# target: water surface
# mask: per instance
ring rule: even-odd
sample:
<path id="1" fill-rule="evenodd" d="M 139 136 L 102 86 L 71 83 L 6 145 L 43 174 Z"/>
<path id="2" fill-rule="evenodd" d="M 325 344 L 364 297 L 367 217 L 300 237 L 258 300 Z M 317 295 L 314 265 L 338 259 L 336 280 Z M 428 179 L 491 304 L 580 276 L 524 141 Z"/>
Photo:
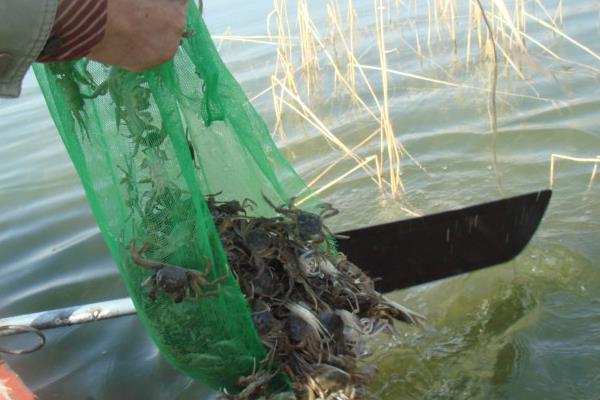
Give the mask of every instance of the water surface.
<path id="1" fill-rule="evenodd" d="M 529 249 L 513 262 L 483 271 L 394 293 L 394 297 L 429 317 L 424 329 L 402 328 L 403 337 L 400 343 L 378 342 L 375 356 L 381 369 L 372 391 L 381 399 L 441 398 L 594 399 L 600 391 L 600 181 L 587 188 L 593 165 L 562 161 L 557 164 L 556 187 L 548 213 Z M 23 95 L 17 100 L 0 100 L 0 317 L 123 297 L 128 295 L 87 205 L 83 190 L 53 125 L 32 75 L 27 75 Z M 492 169 L 486 94 L 475 90 L 452 88 L 396 76 L 390 84 L 390 114 L 397 137 L 423 167 L 406 160 L 403 175 L 407 193 L 401 202 L 382 194 L 360 170 L 321 195 L 343 212 L 330 223 L 337 230 L 409 217 L 402 209 L 408 204 L 422 214 L 466 206 L 500 197 Z M 214 397 L 214 393 L 170 367 L 162 358 L 134 316 L 76 327 L 47 331 L 48 345 L 38 353 L 6 359 L 42 399 L 194 399 Z M 600 76 L 588 69 L 555 60 L 530 46 L 533 63 L 523 68 L 528 82 L 502 78 L 501 89 L 528 95 L 532 84 L 545 100 L 499 95 L 499 133 L 497 153 L 506 193 L 513 195 L 547 187 L 551 153 L 585 157 L 600 156 Z M 439 43 L 421 65 L 408 46 L 415 44 L 414 31 L 404 26 L 404 42 L 387 37 L 391 69 L 483 86 L 489 83 L 477 67 L 466 71 L 460 50 L 457 55 Z M 355 144 L 374 129 L 374 124 L 342 95 L 332 95 L 333 79 L 324 66 L 323 82 L 309 102 L 326 125 L 348 144 Z M 302 176 L 309 180 L 342 154 L 288 111 L 286 139 L 278 138 L 278 144 Z M 270 85 L 276 46 L 223 41 L 222 56 L 251 97 Z M 238 0 L 207 3 L 206 20 L 214 35 L 229 31 L 241 35 L 263 35 L 271 3 L 248 4 Z M 600 54 L 598 7 L 595 1 L 565 1 L 564 31 Z M 358 52 L 362 64 L 377 65 L 371 1 L 355 1 L 361 33 Z M 554 35 L 542 32 L 531 23 L 531 32 L 564 58 L 600 68 L 598 60 Z M 273 127 L 273 106 L 267 95 L 254 103 Z M 378 152 L 377 142 L 360 150 L 362 157 Z M 378 72 L 368 72 L 376 91 L 381 94 Z M 324 13 L 314 8 L 315 21 L 326 29 Z M 341 163 L 331 176 L 345 172 L 352 163 Z M 373 106 L 364 86 L 358 92 Z M 427 25 L 416 25 L 423 36 Z"/>

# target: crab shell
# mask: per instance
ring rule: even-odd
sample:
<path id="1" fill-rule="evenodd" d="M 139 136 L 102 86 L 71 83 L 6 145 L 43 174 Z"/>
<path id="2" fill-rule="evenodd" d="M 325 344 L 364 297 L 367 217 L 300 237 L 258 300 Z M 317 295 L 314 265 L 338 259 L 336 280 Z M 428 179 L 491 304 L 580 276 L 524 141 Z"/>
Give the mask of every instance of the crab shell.
<path id="1" fill-rule="evenodd" d="M 296 222 L 299 233 L 304 237 L 310 237 L 316 235 L 321 234 L 322 230 L 322 220 L 320 216 L 316 214 L 308 212 L 300 212 L 296 218 Z"/>
<path id="2" fill-rule="evenodd" d="M 186 290 L 188 286 L 188 281 L 189 279 L 187 271 L 182 269 L 168 266 L 166 266 L 157 271 L 155 277 L 156 287 L 163 292 L 173 294 L 181 292 Z"/>

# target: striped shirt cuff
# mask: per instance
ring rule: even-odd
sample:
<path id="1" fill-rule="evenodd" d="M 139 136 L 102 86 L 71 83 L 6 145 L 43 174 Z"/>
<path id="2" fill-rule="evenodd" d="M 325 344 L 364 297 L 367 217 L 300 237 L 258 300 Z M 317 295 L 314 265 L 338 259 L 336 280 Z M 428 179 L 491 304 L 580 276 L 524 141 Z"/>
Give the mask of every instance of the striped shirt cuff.
<path id="1" fill-rule="evenodd" d="M 87 55 L 103 39 L 106 27 L 107 17 L 107 0 L 60 0 L 57 11 L 53 28 L 45 47 L 36 61 L 41 62 L 56 62 L 77 60 Z"/>

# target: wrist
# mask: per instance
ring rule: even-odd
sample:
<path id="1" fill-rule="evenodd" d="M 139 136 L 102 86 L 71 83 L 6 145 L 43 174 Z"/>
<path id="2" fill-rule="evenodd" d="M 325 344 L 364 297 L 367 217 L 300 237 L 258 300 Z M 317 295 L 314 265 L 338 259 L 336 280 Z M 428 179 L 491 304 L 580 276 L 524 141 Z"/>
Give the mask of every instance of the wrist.
<path id="1" fill-rule="evenodd" d="M 102 41 L 105 33 L 107 20 L 107 0 L 60 0 L 57 11 L 53 28 L 49 38 L 42 52 L 38 57 L 37 62 L 48 62 L 71 61 L 85 57 L 98 44 Z"/>

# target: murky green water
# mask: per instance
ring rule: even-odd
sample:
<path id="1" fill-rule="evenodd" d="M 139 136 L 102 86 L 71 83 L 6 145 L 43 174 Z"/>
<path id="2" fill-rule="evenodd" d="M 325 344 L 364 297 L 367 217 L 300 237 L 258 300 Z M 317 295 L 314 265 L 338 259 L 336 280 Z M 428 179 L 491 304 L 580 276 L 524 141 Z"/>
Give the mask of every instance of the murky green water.
<path id="1" fill-rule="evenodd" d="M 526 252 L 511 263 L 458 278 L 394 293 L 393 297 L 429 316 L 425 329 L 404 329 L 401 343 L 377 342 L 378 381 L 372 389 L 378 399 L 436 398 L 461 399 L 598 399 L 600 384 L 600 181 L 588 188 L 592 165 L 561 161 L 557 165 L 555 193 L 544 222 Z M 33 78 L 29 75 L 22 98 L 0 103 L 0 317 L 126 296 L 126 292 L 87 206 L 82 188 L 50 120 Z M 403 173 L 408 203 L 425 214 L 499 198 L 492 169 L 485 92 L 452 88 L 398 76 L 391 80 L 390 113 L 397 137 L 422 165 L 424 170 L 407 161 Z M 531 61 L 523 61 L 527 84 L 503 76 L 501 89 L 531 95 L 532 84 L 546 100 L 499 95 L 499 125 L 498 158 L 507 194 L 518 194 L 547 187 L 551 153 L 585 157 L 600 156 L 600 74 L 547 57 L 530 45 Z M 132 317 L 48 332 L 48 346 L 33 355 L 6 358 L 42 399 L 207 399 L 215 395 L 164 363 L 138 321 Z M 331 223 L 337 230 L 407 217 L 400 204 L 382 195 L 360 170 L 322 194 L 325 200 L 334 203 L 343 213 Z M 438 43 L 421 66 L 405 43 L 389 35 L 388 42 L 390 68 L 467 84 L 487 85 L 477 68 L 465 71 L 464 62 Z M 323 63 L 324 81 L 310 103 L 327 126 L 348 144 L 356 144 L 376 126 L 342 95 L 331 96 L 332 76 Z M 287 117 L 287 139 L 278 142 L 299 172 L 309 180 L 342 154 L 294 117 Z M 252 97 L 270 84 L 275 46 L 224 42 L 221 49 L 225 60 Z M 265 20 L 272 6 L 270 2 L 249 6 L 240 0 L 207 4 L 206 19 L 213 33 L 222 33 L 229 25 L 234 34 L 264 34 Z M 565 32 L 600 54 L 600 10 L 596 1 L 565 1 Z M 355 1 L 359 15 L 361 64 L 377 64 L 371 1 Z M 528 31 L 564 58 L 600 68 L 599 60 L 554 35 L 541 33 L 532 22 Z M 273 125 L 272 104 L 266 95 L 254 103 Z M 378 152 L 377 142 L 359 150 L 363 157 Z M 404 40 L 414 46 L 414 31 L 404 26 Z M 342 162 L 330 177 L 338 176 L 353 165 Z M 380 94 L 378 73 L 370 70 L 369 77 Z M 364 87 L 359 92 L 370 106 L 374 105 Z"/>

